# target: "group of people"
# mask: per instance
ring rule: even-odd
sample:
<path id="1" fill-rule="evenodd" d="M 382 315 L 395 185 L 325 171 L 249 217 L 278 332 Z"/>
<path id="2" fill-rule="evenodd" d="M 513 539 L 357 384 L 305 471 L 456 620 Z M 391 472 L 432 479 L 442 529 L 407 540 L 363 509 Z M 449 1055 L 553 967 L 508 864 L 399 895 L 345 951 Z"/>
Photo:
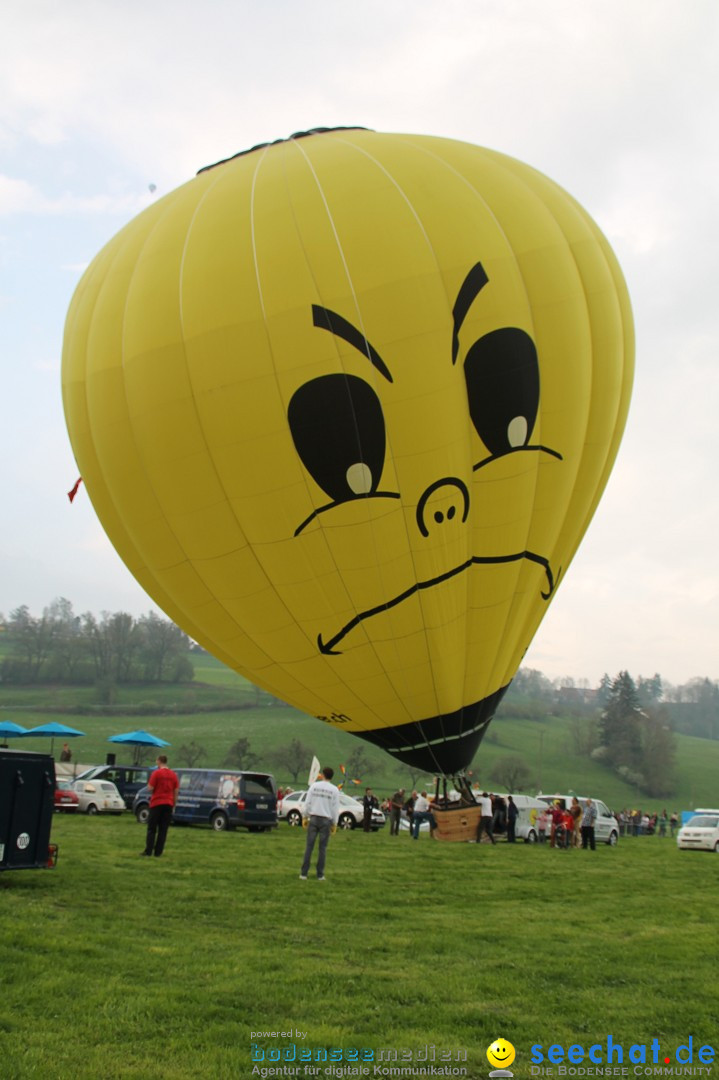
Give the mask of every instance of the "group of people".
<path id="1" fill-rule="evenodd" d="M 639 809 L 631 809 L 623 808 L 621 812 L 616 815 L 620 830 L 621 836 L 630 836 L 653 835 L 666 836 L 668 830 L 672 838 L 680 823 L 680 815 L 676 810 L 670 815 L 665 807 L 660 814 L 656 812 L 649 814 Z"/>
<path id="2" fill-rule="evenodd" d="M 595 827 L 597 811 L 592 799 L 587 799 L 583 807 L 575 795 L 567 808 L 559 799 L 539 813 L 536 822 L 539 843 L 545 843 L 549 837 L 550 848 L 568 849 L 574 847 L 596 850 Z"/>
<path id="3" fill-rule="evenodd" d="M 390 835 L 399 835 L 403 816 L 408 820 L 411 839 L 418 840 L 422 824 L 428 823 L 432 834 L 437 825 L 436 820 L 432 811 L 434 802 L 428 795 L 427 791 L 423 790 L 419 793 L 414 789 L 408 797 L 405 789 L 399 788 L 391 797 L 382 803 L 382 810 L 389 815 L 390 823 Z"/>

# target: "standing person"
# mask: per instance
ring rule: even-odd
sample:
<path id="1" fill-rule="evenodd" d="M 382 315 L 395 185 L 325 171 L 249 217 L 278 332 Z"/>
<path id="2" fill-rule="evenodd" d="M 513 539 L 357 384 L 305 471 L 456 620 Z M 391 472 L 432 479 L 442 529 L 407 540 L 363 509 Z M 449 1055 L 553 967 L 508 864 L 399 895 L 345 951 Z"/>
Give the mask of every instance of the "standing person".
<path id="1" fill-rule="evenodd" d="M 659 818 L 659 836 L 665 837 L 666 835 L 668 816 L 666 808 L 664 808 Z"/>
<path id="2" fill-rule="evenodd" d="M 583 814 L 582 808 L 576 796 L 573 796 L 570 811 L 573 820 L 572 827 L 572 835 L 571 846 L 579 847 L 581 843 L 581 829 Z"/>
<path id="3" fill-rule="evenodd" d="M 305 853 L 300 875 L 300 880 L 307 880 L 315 841 L 319 836 L 319 846 L 316 868 L 317 880 L 325 881 L 324 872 L 327 845 L 331 833 L 335 831 L 339 815 L 339 789 L 331 781 L 335 771 L 330 767 L 326 767 L 321 770 L 317 780 L 310 786 L 303 808 L 303 823 L 307 828 L 307 839 Z"/>
<path id="4" fill-rule="evenodd" d="M 415 801 L 413 812 L 411 833 L 413 839 L 418 840 L 421 824 L 425 821 L 429 821 L 431 831 L 436 825 L 434 817 L 431 811 L 431 805 L 427 797 L 427 791 L 422 791 Z"/>
<path id="5" fill-rule="evenodd" d="M 541 810 L 536 820 L 537 822 L 538 838 L 540 843 L 546 842 L 546 834 L 550 821 L 550 817 L 547 807 L 546 809 Z"/>
<path id="6" fill-rule="evenodd" d="M 140 855 L 160 857 L 163 853 L 168 830 L 176 800 L 179 781 L 175 772 L 167 767 L 167 756 L 163 754 L 156 759 L 157 768 L 150 773 L 148 783 L 152 790 L 150 801 L 145 850 Z"/>
<path id="7" fill-rule="evenodd" d="M 595 823 L 597 815 L 597 811 L 591 799 L 587 798 L 582 820 L 581 832 L 582 834 L 582 848 L 586 850 L 589 846 L 594 852 L 595 848 Z"/>
<path id="8" fill-rule="evenodd" d="M 481 840 L 483 831 L 485 830 L 492 844 L 497 843 L 493 834 L 492 819 L 492 802 L 489 795 L 486 791 L 481 794 L 479 799 L 480 807 L 480 819 L 478 825 L 476 840 L 478 844 Z"/>
<path id="9" fill-rule="evenodd" d="M 562 835 L 562 828 L 563 812 L 559 800 L 555 800 L 550 810 L 551 820 L 551 826 L 550 847 L 554 848 L 561 845 Z"/>
<path id="10" fill-rule="evenodd" d="M 70 763 L 72 758 L 72 754 L 69 746 L 67 742 L 65 742 L 62 747 L 60 757 L 60 761 Z"/>
<path id="11" fill-rule="evenodd" d="M 402 810 L 404 806 L 404 801 L 405 789 L 400 788 L 392 795 L 390 806 L 390 835 L 399 835 L 399 827 Z"/>
<path id="12" fill-rule="evenodd" d="M 373 809 L 378 808 L 378 799 L 372 794 L 372 789 L 368 787 L 362 800 L 363 810 L 363 828 L 364 832 L 370 832 L 372 821 L 372 813 Z"/>
<path id="13" fill-rule="evenodd" d="M 413 820 L 414 805 L 418 796 L 416 790 L 413 790 L 411 794 L 405 802 L 404 809 L 409 825 L 411 835 Z"/>
<path id="14" fill-rule="evenodd" d="M 511 794 L 509 795 L 507 801 L 506 813 L 507 827 L 507 842 L 514 843 L 516 840 L 516 822 L 518 814 L 518 810 Z"/>
<path id="15" fill-rule="evenodd" d="M 677 811 L 674 811 L 670 818 L 670 834 L 673 839 L 678 824 L 679 816 Z"/>

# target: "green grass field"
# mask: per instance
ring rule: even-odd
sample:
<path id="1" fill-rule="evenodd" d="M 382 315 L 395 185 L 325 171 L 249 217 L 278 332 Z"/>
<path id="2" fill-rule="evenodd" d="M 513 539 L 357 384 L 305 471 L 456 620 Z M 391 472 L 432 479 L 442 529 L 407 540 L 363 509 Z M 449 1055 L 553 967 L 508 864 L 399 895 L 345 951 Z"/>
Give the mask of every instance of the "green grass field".
<path id="1" fill-rule="evenodd" d="M 692 1034 L 695 1046 L 717 1040 L 719 984 L 713 911 L 719 862 L 712 854 L 678 852 L 671 839 L 641 838 L 592 852 L 551 850 L 543 846 L 445 844 L 380 834 L 339 833 L 330 841 L 326 882 L 298 880 L 304 833 L 284 825 L 269 834 L 215 834 L 201 827 L 171 829 L 163 859 L 142 859 L 143 831 L 129 814 L 121 818 L 55 817 L 53 838 L 61 847 L 57 870 L 0 874 L 0 1075 L 6 1080 L 225 1080 L 252 1077 L 251 1043 L 268 1050 L 289 1045 L 288 1039 L 251 1034 L 264 1031 L 306 1031 L 304 1046 L 422 1051 L 426 1047 L 467 1053 L 467 1060 L 452 1063 L 473 1080 L 487 1077 L 486 1048 L 500 1035 L 516 1046 L 515 1077 L 528 1077 L 531 1045 L 606 1043 L 608 1034 L 625 1048 L 657 1039 L 670 1054 Z"/>

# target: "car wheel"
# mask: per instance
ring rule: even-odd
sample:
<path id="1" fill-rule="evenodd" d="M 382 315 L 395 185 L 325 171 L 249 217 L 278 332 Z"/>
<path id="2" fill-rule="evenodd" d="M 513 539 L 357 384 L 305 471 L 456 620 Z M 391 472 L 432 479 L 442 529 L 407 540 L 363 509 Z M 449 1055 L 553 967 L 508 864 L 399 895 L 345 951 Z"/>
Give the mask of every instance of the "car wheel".
<path id="1" fill-rule="evenodd" d="M 618 839 L 618 835 L 616 831 L 612 830 L 607 841 L 609 846 L 616 846 Z"/>
<path id="2" fill-rule="evenodd" d="M 226 814 L 222 811 L 217 811 L 212 814 L 210 821 L 211 826 L 214 831 L 225 831 L 228 827 L 228 819 Z"/>
<path id="3" fill-rule="evenodd" d="M 301 825 L 302 820 L 300 812 L 296 810 L 291 810 L 287 815 L 287 823 L 291 826 L 296 827 Z"/>
<path id="4" fill-rule="evenodd" d="M 718 854 L 719 854 L 719 841 L 717 841 L 714 846 L 714 852 Z"/>
<path id="5" fill-rule="evenodd" d="M 536 833 L 534 829 L 530 829 L 525 840 L 525 843 L 530 843 L 532 844 L 537 842 L 537 837 Z"/>
<path id="6" fill-rule="evenodd" d="M 98 808 L 94 803 L 90 803 L 87 807 L 86 812 L 89 815 L 96 815 L 98 812 Z"/>
<path id="7" fill-rule="evenodd" d="M 149 806 L 146 804 L 141 804 L 136 809 L 135 814 L 137 822 L 142 825 L 146 825 L 149 818 Z"/>
<path id="8" fill-rule="evenodd" d="M 338 827 L 342 829 L 349 830 L 354 829 L 356 825 L 354 817 L 349 813 L 345 812 L 339 816 L 338 823 Z"/>

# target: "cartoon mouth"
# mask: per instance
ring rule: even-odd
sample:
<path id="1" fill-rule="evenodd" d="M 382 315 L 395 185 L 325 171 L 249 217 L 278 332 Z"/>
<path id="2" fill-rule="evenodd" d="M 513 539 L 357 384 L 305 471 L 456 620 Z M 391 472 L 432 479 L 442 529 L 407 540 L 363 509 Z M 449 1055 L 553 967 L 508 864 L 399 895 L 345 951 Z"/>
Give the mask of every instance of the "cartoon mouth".
<path id="1" fill-rule="evenodd" d="M 458 566 L 434 578 L 416 583 L 392 599 L 356 615 L 325 643 L 321 634 L 318 635 L 317 642 L 319 650 L 323 655 L 341 655 L 341 651 L 335 647 L 353 630 L 363 622 L 396 606 L 417 593 L 434 587 L 468 570 L 474 565 L 494 565 L 519 561 L 525 559 L 539 565 L 544 569 L 548 586 L 547 591 L 540 594 L 544 600 L 549 600 L 557 585 L 561 571 L 561 567 L 555 580 L 548 558 L 529 551 L 524 551 L 513 554 L 498 556 L 473 556 Z"/>

